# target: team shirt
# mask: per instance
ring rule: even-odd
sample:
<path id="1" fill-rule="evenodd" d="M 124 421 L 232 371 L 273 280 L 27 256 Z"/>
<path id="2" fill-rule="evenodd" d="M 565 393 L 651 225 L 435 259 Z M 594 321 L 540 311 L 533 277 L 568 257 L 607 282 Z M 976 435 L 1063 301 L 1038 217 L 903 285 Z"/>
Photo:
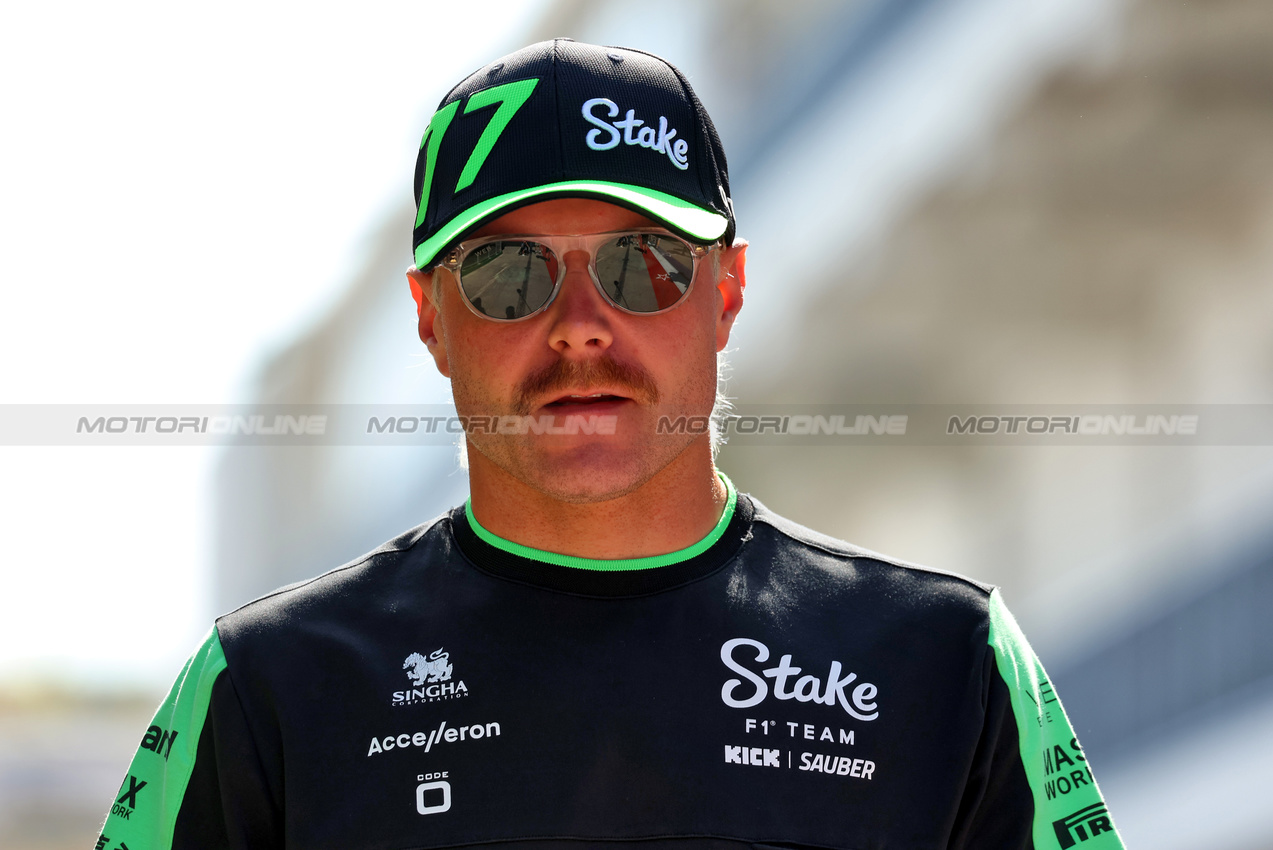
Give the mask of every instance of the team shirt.
<path id="1" fill-rule="evenodd" d="M 319 578 L 282 589 L 217 620 L 148 727 L 103 827 L 97 850 L 164 848 L 429 848 L 482 843 L 540 850 L 639 841 L 647 848 L 1026 848 L 1110 850 L 1123 847 L 1077 739 L 1042 668 L 996 589 L 958 576 L 891 560 L 795 525 L 728 485 L 729 501 L 717 527 L 694 547 L 656 558 L 596 562 L 529 549 L 492 535 L 463 506 Z"/>

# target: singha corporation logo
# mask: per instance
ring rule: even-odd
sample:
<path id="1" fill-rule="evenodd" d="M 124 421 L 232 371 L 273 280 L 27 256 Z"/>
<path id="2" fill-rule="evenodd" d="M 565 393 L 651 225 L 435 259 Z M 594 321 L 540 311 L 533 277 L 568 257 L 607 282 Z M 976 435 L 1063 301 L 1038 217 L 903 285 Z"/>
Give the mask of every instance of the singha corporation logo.
<path id="1" fill-rule="evenodd" d="M 469 695 L 464 681 L 452 681 L 453 666 L 450 662 L 448 652 L 439 647 L 427 656 L 415 651 L 404 660 L 402 667 L 413 685 L 409 690 L 393 692 L 393 705 L 406 705 L 452 699 Z"/>
<path id="2" fill-rule="evenodd" d="M 449 681 L 454 667 L 449 662 L 449 654 L 440 648 L 429 654 L 427 659 L 418 652 L 413 653 L 406 658 L 403 664 L 403 670 L 410 670 L 408 675 L 413 685 L 418 687 L 428 683 Z"/>

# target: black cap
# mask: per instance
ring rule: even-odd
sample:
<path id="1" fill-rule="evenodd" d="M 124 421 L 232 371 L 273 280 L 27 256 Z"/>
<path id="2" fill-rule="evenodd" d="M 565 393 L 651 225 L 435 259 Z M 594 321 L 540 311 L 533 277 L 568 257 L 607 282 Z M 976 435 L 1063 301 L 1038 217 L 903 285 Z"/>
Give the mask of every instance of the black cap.
<path id="1" fill-rule="evenodd" d="M 733 242 L 735 227 L 725 155 L 715 128 L 683 74 L 666 60 L 643 51 L 556 39 L 531 45 L 493 62 L 468 77 L 446 95 L 423 135 L 415 173 L 415 195 L 418 211 L 412 244 L 417 268 L 426 269 L 446 249 L 480 225 L 520 206 L 563 196 L 593 198 L 638 210 L 695 243 Z"/>

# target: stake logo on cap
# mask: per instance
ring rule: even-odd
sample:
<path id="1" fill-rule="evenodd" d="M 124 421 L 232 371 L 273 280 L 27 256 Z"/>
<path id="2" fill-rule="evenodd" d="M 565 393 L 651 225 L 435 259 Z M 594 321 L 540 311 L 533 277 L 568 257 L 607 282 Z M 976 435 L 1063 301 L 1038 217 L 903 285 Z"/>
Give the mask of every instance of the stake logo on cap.
<path id="1" fill-rule="evenodd" d="M 687 155 L 688 144 L 683 138 L 673 141 L 677 130 L 669 128 L 666 117 L 659 116 L 657 138 L 653 127 L 644 127 L 635 136 L 633 131 L 645 122 L 635 117 L 635 110 L 628 109 L 624 120 L 611 123 L 599 118 L 593 111 L 595 107 L 604 107 L 610 119 L 616 117 L 620 111 L 617 104 L 607 98 L 601 97 L 585 101 L 582 110 L 584 120 L 611 134 L 604 142 L 597 141 L 601 131 L 593 129 L 586 133 L 586 143 L 592 150 L 608 150 L 617 146 L 621 140 L 626 144 L 652 148 L 658 152 L 667 154 L 677 168 L 685 171 L 689 166 Z M 620 135 L 619 128 L 624 128 L 624 133 Z"/>
<path id="2" fill-rule="evenodd" d="M 639 211 L 695 243 L 732 242 L 735 229 L 725 156 L 714 126 L 683 75 L 667 61 L 644 52 L 557 39 L 523 48 L 470 75 L 446 95 L 423 134 L 415 174 L 416 219 L 413 242 L 416 267 L 426 269 L 450 246 L 481 225 L 517 207 L 553 198 L 592 197 Z"/>

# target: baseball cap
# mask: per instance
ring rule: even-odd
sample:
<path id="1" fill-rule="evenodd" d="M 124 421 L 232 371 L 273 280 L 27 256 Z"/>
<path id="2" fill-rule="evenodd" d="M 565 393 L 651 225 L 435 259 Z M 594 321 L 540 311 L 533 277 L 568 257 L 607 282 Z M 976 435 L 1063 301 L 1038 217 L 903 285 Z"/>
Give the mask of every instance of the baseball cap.
<path id="1" fill-rule="evenodd" d="M 445 96 L 422 137 L 415 173 L 416 220 L 413 237 L 415 265 L 423 270 L 474 229 L 518 207 L 554 198 L 588 197 L 634 209 L 694 243 L 733 242 L 735 224 L 724 152 L 714 125 L 682 73 L 666 60 L 641 50 L 595 45 L 560 38 L 527 46 L 472 73 Z"/>

